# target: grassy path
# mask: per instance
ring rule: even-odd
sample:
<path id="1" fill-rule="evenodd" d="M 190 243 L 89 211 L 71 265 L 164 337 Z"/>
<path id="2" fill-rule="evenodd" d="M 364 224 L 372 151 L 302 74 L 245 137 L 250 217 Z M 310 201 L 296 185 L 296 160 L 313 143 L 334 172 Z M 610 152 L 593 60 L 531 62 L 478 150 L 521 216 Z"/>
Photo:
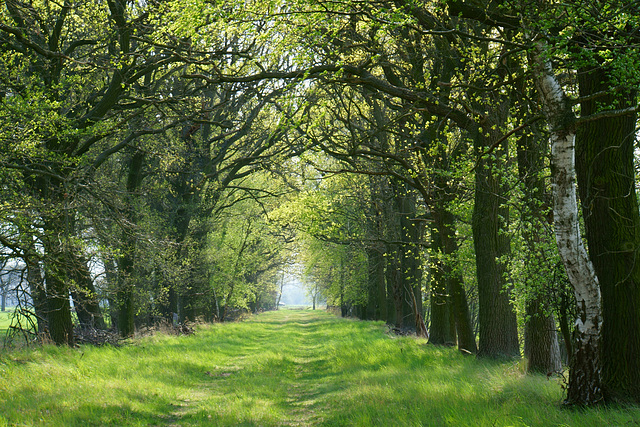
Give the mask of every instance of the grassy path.
<path id="1" fill-rule="evenodd" d="M 256 316 L 246 322 L 203 326 L 194 337 L 156 336 L 142 339 L 123 348 L 90 348 L 73 349 L 46 347 L 24 351 L 0 353 L 0 425 L 21 425 L 95 426 L 108 425 L 171 426 L 305 426 L 309 425 L 346 426 L 501 426 L 550 425 L 573 426 L 636 425 L 640 423 L 640 409 L 634 407 L 573 411 L 560 408 L 562 392 L 558 381 L 522 375 L 522 363 L 483 362 L 458 354 L 455 350 L 428 346 L 416 339 L 389 337 L 383 324 L 340 319 L 326 313 L 298 310 L 284 310 Z"/>

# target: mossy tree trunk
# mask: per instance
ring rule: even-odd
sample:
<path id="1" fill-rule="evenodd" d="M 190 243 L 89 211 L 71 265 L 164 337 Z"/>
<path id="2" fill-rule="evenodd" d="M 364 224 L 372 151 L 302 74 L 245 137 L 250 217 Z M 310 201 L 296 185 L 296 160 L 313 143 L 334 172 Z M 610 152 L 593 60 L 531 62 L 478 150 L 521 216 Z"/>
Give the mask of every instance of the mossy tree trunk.
<path id="1" fill-rule="evenodd" d="M 37 334 L 43 334 L 48 330 L 47 307 L 47 298 L 40 258 L 37 254 L 33 238 L 30 233 L 24 232 L 27 241 L 25 245 L 28 249 L 24 260 L 26 267 L 26 275 L 29 291 L 32 297 L 34 313 L 37 320 Z"/>
<path id="2" fill-rule="evenodd" d="M 524 353 L 527 360 L 527 371 L 530 373 L 538 373 L 549 374 L 561 372 L 562 368 L 559 343 L 558 343 L 556 326 L 554 316 L 545 311 L 546 301 L 542 297 L 529 301 L 526 305 L 527 320 L 524 331 Z"/>
<path id="3" fill-rule="evenodd" d="M 393 323 L 396 328 L 401 328 L 403 324 L 403 301 L 404 294 L 403 290 L 402 275 L 400 274 L 401 266 L 401 253 L 399 250 L 399 245 L 390 245 L 390 248 L 387 253 L 387 291 L 391 298 L 391 304 L 390 323 Z"/>
<path id="4" fill-rule="evenodd" d="M 381 315 L 383 306 L 386 310 L 385 298 L 384 275 L 384 266 L 383 253 L 379 245 L 371 245 L 366 249 L 368 270 L 367 298 L 366 319 L 375 320 L 380 320 L 384 319 Z"/>
<path id="5" fill-rule="evenodd" d="M 387 317 L 386 315 L 386 323 L 390 325 L 396 325 L 397 310 L 396 308 L 395 287 L 397 267 L 395 256 L 394 246 L 389 244 L 386 248 L 385 264 L 386 306 Z"/>
<path id="6" fill-rule="evenodd" d="M 73 327 L 69 297 L 70 272 L 72 267 L 69 263 L 72 236 L 71 217 L 74 213 L 69 207 L 73 195 L 68 193 L 64 183 L 68 170 L 61 164 L 52 162 L 50 166 L 52 170 L 57 172 L 58 177 L 37 177 L 29 181 L 41 200 L 48 201 L 41 213 L 43 228 L 42 238 L 44 275 L 46 286 L 46 313 L 48 330 L 50 337 L 56 345 L 74 345 Z"/>

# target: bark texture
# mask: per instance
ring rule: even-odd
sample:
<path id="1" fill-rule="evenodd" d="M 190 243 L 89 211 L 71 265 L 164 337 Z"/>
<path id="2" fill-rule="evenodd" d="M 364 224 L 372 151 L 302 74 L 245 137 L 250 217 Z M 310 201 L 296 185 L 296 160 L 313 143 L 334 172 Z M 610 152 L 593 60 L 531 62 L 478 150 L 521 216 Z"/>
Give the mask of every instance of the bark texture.
<path id="1" fill-rule="evenodd" d="M 541 298 L 530 301 L 527 305 L 526 310 L 529 317 L 525 326 L 524 337 L 525 341 L 524 354 L 528 361 L 527 368 L 528 372 L 532 373 L 536 372 L 546 374 L 558 373 L 562 371 L 560 349 L 558 341 L 555 321 L 554 317 L 540 309 L 546 304 Z"/>
<path id="2" fill-rule="evenodd" d="M 556 80 L 549 62 L 545 59 L 545 46 L 539 43 L 537 52 L 534 58 L 536 67 L 536 86 L 541 96 L 551 135 L 553 183 L 554 225 L 558 249 L 576 297 L 578 314 L 575 327 L 573 353 L 570 360 L 569 382 L 566 403 L 578 405 L 592 405 L 602 401 L 602 385 L 600 355 L 601 309 L 600 290 L 597 276 L 582 241 L 578 218 L 578 209 L 576 191 L 574 115 L 562 89 Z"/>
<path id="3" fill-rule="evenodd" d="M 635 188 L 634 148 L 637 114 L 628 114 L 623 116 L 603 118 L 585 123 L 578 129 L 576 142 L 578 183 L 590 256 L 599 280 L 602 297 L 602 346 L 601 350 L 603 383 L 605 398 L 640 401 L 640 217 Z M 617 109 L 635 106 L 637 91 L 631 91 L 598 97 L 581 103 L 581 115 L 586 116 L 597 114 L 600 107 Z M 580 70 L 579 77 L 580 95 L 584 97 L 598 93 L 610 91 L 613 86 L 608 80 L 606 69 L 597 67 Z"/>
<path id="4" fill-rule="evenodd" d="M 63 248 L 59 245 L 55 237 L 61 234 L 54 234 L 45 238 L 45 253 L 49 260 L 45 265 L 45 272 L 46 282 L 48 326 L 50 336 L 54 343 L 58 345 L 66 345 L 73 346 L 74 342 L 73 329 L 69 299 L 69 293 L 68 280 L 64 260 L 65 258 Z M 50 223 L 46 229 L 48 234 L 60 229 L 59 225 L 54 226 Z"/>
<path id="5" fill-rule="evenodd" d="M 520 355 L 516 315 L 510 300 L 510 290 L 505 279 L 505 267 L 501 258 L 509 254 L 509 240 L 505 232 L 505 220 L 508 216 L 508 208 L 503 207 L 505 190 L 501 178 L 501 157 L 505 153 L 500 147 L 494 156 L 481 156 L 476 168 L 474 209 L 472 223 L 478 282 L 479 314 L 479 348 L 478 355 L 484 357 L 512 357 Z M 478 134 L 475 138 L 476 151 L 479 155 L 490 146 L 495 139 Z M 485 123 L 487 131 L 494 128 L 495 123 Z"/>

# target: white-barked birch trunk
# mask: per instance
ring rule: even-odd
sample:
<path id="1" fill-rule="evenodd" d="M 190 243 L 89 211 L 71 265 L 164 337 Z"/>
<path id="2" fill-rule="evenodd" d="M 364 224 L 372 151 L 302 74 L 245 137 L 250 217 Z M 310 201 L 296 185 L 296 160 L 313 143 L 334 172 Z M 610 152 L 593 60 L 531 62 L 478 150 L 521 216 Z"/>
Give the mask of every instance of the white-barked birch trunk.
<path id="1" fill-rule="evenodd" d="M 579 224 L 576 188 L 575 153 L 575 116 L 564 92 L 554 75 L 550 62 L 546 57 L 545 45 L 539 41 L 533 59 L 535 70 L 535 83 L 541 97 L 551 136 L 551 159 L 554 224 L 557 247 L 576 297 L 578 317 L 576 323 L 573 351 L 570 362 L 569 384 L 566 402 L 570 404 L 589 405 L 598 403 L 602 400 L 601 371 L 599 348 L 601 325 L 601 300 L 599 284 L 595 271 L 582 240 Z"/>

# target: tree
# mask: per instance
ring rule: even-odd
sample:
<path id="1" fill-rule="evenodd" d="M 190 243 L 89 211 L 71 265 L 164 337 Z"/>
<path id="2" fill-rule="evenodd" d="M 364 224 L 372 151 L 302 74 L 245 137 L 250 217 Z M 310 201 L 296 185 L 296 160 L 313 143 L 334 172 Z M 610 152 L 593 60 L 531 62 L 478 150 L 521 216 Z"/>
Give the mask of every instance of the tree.
<path id="1" fill-rule="evenodd" d="M 547 145 L 537 126 L 532 125 L 531 131 L 521 137 L 518 141 L 517 153 L 518 173 L 523 195 L 520 211 L 521 246 L 515 248 L 520 262 L 520 267 L 512 267 L 511 274 L 519 276 L 514 281 L 524 288 L 517 292 L 523 296 L 526 316 L 524 328 L 524 353 L 528 363 L 527 368 L 528 372 L 539 372 L 547 374 L 562 371 L 556 323 L 552 310 L 554 303 L 548 300 L 549 291 L 555 291 L 559 281 L 554 279 L 556 263 L 560 261 L 557 257 L 557 249 L 548 229 L 551 219 L 548 196 L 544 180 L 544 149 Z"/>
<path id="2" fill-rule="evenodd" d="M 156 296 L 153 303 L 136 299 L 136 288 L 152 287 L 149 278 L 161 274 L 167 279 L 199 274 L 176 261 L 187 256 L 190 245 L 202 245 L 208 230 L 196 230 L 194 216 L 208 216 L 223 189 L 233 181 L 265 167 L 269 159 L 299 152 L 295 143 L 282 150 L 276 144 L 293 124 L 284 118 L 279 125 L 266 124 L 268 131 L 258 138 L 250 135 L 256 117 L 262 120 L 280 108 L 285 118 L 296 106 L 274 107 L 274 98 L 283 91 L 280 85 L 255 83 L 221 83 L 210 78 L 218 70 L 240 73 L 256 51 L 267 56 L 267 50 L 252 41 L 259 28 L 229 42 L 217 18 L 210 21 L 212 30 L 200 38 L 193 25 L 181 26 L 180 15 L 181 1 L 136 6 L 117 0 L 103 4 L 74 7 L 68 2 L 52 7 L 8 2 L 2 16 L 3 69 L 9 71 L 2 77 L 10 91 L 3 93 L 3 133 L 11 144 L 3 152 L 3 166 L 20 173 L 20 184 L 30 196 L 41 233 L 24 226 L 21 230 L 35 235 L 44 249 L 43 264 L 50 331 L 55 342 L 71 344 L 73 337 L 68 294 L 73 293 L 77 307 L 99 307 L 78 300 L 94 294 L 81 265 L 89 244 L 87 237 L 97 230 L 109 247 L 110 257 L 118 260 L 111 302 L 119 306 L 121 333 L 129 336 L 134 330 L 134 312 L 167 299 L 167 307 L 154 307 L 165 314 L 179 311 L 176 300 L 190 295 L 177 295 L 176 280 L 162 280 L 162 290 L 148 289 Z M 167 187 L 157 175 L 173 173 L 176 179 L 172 235 L 142 236 L 162 224 L 155 217 L 170 212 L 171 196 L 164 192 L 159 201 L 141 196 L 155 186 Z M 183 154 L 182 170 L 166 173 L 171 157 L 159 158 L 164 149 Z M 168 256 L 166 249 L 147 244 L 174 241 L 178 253 Z M 101 212 L 96 222 L 87 226 L 82 217 Z M 217 14 L 217 6 L 200 10 L 197 15 Z M 171 266 L 160 266 L 161 260 L 171 261 L 178 273 L 169 273 Z M 74 26 L 75 20 L 86 21 L 88 25 Z M 122 174 L 121 163 L 130 165 Z M 272 109 L 260 117 L 265 106 Z M 208 181 L 216 181 L 216 185 L 204 185 Z"/>
<path id="3" fill-rule="evenodd" d="M 576 130 L 576 170 L 589 254 L 598 277 L 602 296 L 602 336 L 601 347 L 603 390 L 605 398 L 611 400 L 619 399 L 640 402 L 640 363 L 635 355 L 640 351 L 640 273 L 638 249 L 640 245 L 640 216 L 636 191 L 634 147 L 637 127 L 638 91 L 637 35 L 632 34 L 631 29 L 638 26 L 638 5 L 629 5 L 624 2 L 611 1 L 605 9 L 595 1 L 579 5 L 571 3 L 567 8 L 584 30 L 581 34 L 574 34 L 568 43 L 576 62 L 581 122 Z"/>
<path id="4" fill-rule="evenodd" d="M 43 3 L 30 6 L 13 1 L 6 3 L 0 27 L 0 38 L 4 48 L 3 67 L 16 70 L 5 78 L 9 91 L 3 99 L 3 108 L 11 114 L 5 120 L 9 144 L 3 165 L 21 172 L 23 181 L 38 213 L 42 233 L 39 241 L 44 251 L 43 259 L 46 288 L 48 326 L 51 337 L 58 344 L 73 344 L 72 324 L 68 295 L 78 266 L 75 209 L 82 200 L 82 191 L 93 170 L 142 134 L 155 133 L 157 129 L 134 130 L 119 144 L 110 137 L 119 132 L 112 130 L 128 120 L 129 110 L 146 107 L 128 99 L 129 89 L 141 79 L 178 59 L 170 48 L 161 48 L 143 40 L 150 29 L 144 24 L 155 8 L 129 10 L 125 2 L 112 1 L 100 5 L 88 4 L 74 8 L 69 1 L 49 7 Z M 89 25 L 77 26 L 74 21 L 87 19 Z M 160 55 L 149 55 L 154 50 Z"/>
<path id="5" fill-rule="evenodd" d="M 291 236 L 270 219 L 277 207 L 276 202 L 278 195 L 284 196 L 286 192 L 281 186 L 279 181 L 266 173 L 257 173 L 228 187 L 221 200 L 225 209 L 219 210 L 219 217 L 214 219 L 217 225 L 209 232 L 206 253 L 209 266 L 207 277 L 209 286 L 199 292 L 200 303 L 208 298 L 215 298 L 216 317 L 222 321 L 232 318 L 234 310 L 249 310 L 254 311 L 265 306 L 275 307 L 279 298 L 276 291 L 278 271 L 282 269 L 287 260 Z M 262 296 L 269 299 L 258 301 Z"/>

